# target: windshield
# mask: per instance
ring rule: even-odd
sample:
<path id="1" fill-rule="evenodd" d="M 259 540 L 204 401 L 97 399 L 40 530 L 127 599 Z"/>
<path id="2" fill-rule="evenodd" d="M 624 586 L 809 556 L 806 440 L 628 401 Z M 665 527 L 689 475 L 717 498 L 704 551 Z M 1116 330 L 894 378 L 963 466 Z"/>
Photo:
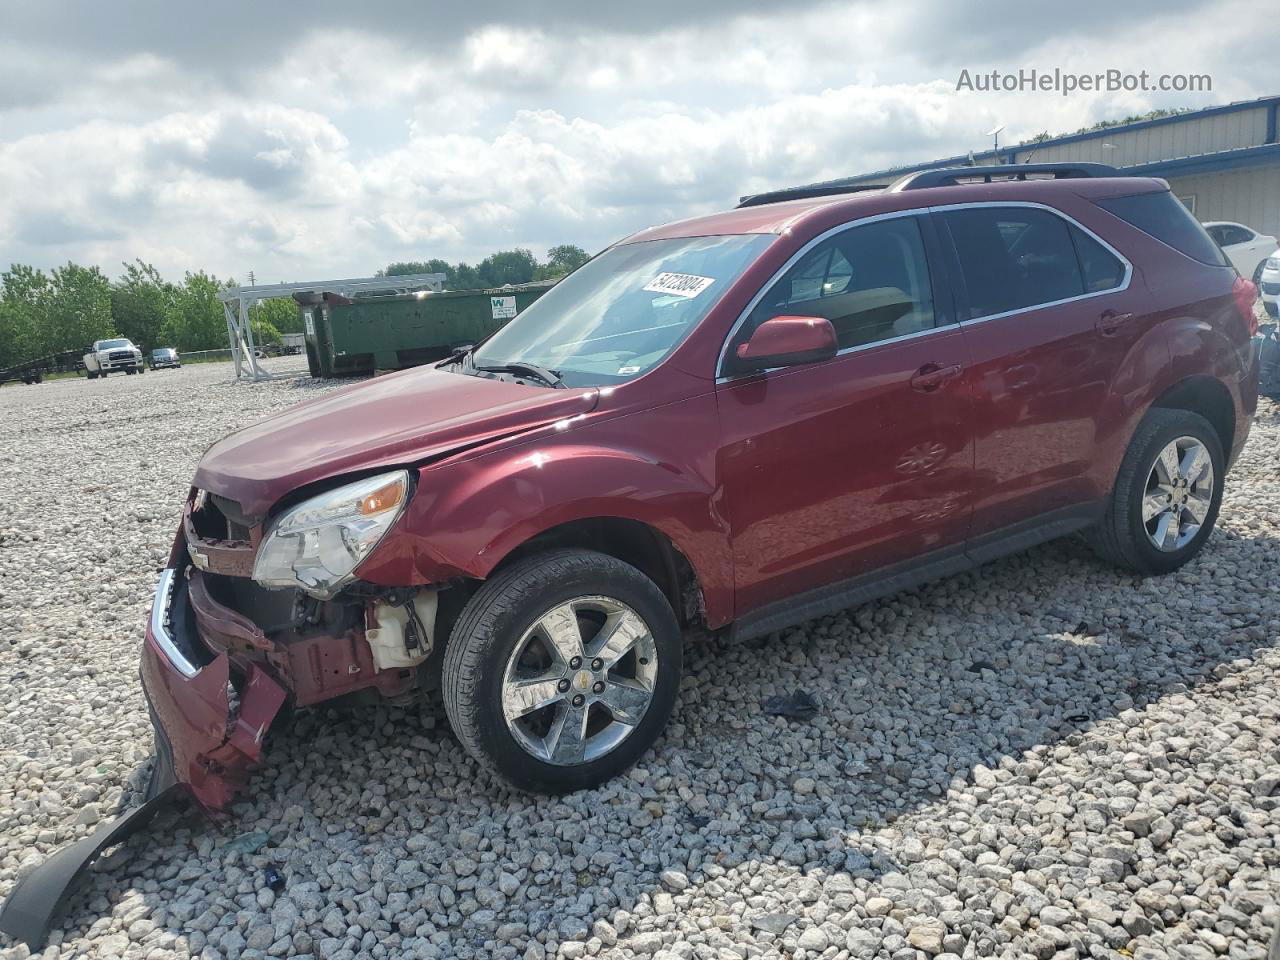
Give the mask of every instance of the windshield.
<path id="1" fill-rule="evenodd" d="M 772 235 L 755 234 L 668 239 L 625 244 L 609 249 L 561 281 L 478 348 L 474 360 L 478 367 L 530 362 L 557 373 L 568 386 L 596 386 L 620 383 L 638 376 L 664 359 L 707 313 L 744 269 L 775 239 Z"/>
<path id="2" fill-rule="evenodd" d="M 171 356 L 175 353 L 172 348 L 157 348 L 152 353 L 153 357 L 162 358 L 166 358 Z"/>
<path id="3" fill-rule="evenodd" d="M 104 350 L 111 349 L 126 348 L 131 346 L 130 341 L 126 339 L 115 339 L 111 340 L 100 341 L 99 349 Z"/>

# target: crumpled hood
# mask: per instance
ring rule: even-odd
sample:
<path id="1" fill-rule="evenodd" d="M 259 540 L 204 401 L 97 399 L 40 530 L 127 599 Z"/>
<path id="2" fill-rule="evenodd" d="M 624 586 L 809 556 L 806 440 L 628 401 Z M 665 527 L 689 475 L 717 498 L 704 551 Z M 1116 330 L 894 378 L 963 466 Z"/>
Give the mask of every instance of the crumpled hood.
<path id="1" fill-rule="evenodd" d="M 373 379 L 298 405 L 227 436 L 210 447 L 198 465 L 194 485 L 238 502 L 247 516 L 262 517 L 279 498 L 303 485 L 348 473 L 380 467 L 411 464 L 465 446 L 518 433 L 592 410 L 599 397 L 597 389 L 551 389 L 438 371 L 431 367 L 421 367 Z"/>

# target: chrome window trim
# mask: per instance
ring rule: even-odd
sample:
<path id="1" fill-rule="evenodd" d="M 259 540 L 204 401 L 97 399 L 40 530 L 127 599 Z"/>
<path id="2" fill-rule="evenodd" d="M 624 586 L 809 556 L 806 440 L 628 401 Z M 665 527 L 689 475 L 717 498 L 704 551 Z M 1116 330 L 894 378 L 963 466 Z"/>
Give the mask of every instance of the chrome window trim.
<path id="1" fill-rule="evenodd" d="M 1068 298 L 1031 305 L 1000 313 L 975 317 L 900 336 L 838 350 L 835 357 L 978 323 L 1125 291 L 1130 285 L 1133 274 L 1133 265 L 1119 250 L 1084 224 L 1055 207 L 1038 201 L 977 201 L 919 207 L 869 216 L 838 225 L 813 238 L 789 258 L 768 280 L 744 308 L 725 338 L 717 362 L 716 384 L 732 382 L 746 377 L 788 368 L 776 367 L 744 374 L 722 374 L 729 346 L 751 313 L 776 282 L 815 246 L 844 231 L 883 220 L 970 208 L 1029 208 L 1045 210 L 1074 226 L 1096 241 L 1121 262 L 1124 268 L 1124 277 L 1119 285 L 1099 291 L 1094 291 Z"/>
<path id="2" fill-rule="evenodd" d="M 199 668 L 190 662 L 174 643 L 167 627 L 168 615 L 176 582 L 177 571 L 173 568 L 166 568 L 161 574 L 155 593 L 150 620 L 151 633 L 157 644 L 171 664 L 188 679 L 192 678 L 199 672 Z"/>

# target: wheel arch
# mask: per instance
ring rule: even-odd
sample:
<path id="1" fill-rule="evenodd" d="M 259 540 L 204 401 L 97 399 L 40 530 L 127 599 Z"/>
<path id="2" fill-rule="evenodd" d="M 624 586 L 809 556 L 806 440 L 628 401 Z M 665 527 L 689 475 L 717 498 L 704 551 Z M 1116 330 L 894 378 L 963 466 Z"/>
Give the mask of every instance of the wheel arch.
<path id="1" fill-rule="evenodd" d="M 1189 411 L 1204 417 L 1213 427 L 1219 439 L 1224 457 L 1229 457 L 1233 446 L 1236 428 L 1236 415 L 1235 404 L 1228 388 L 1217 378 L 1206 375 L 1195 375 L 1185 378 L 1162 392 L 1151 405 L 1151 408 L 1178 409 Z"/>
<path id="2" fill-rule="evenodd" d="M 654 582 L 668 599 L 679 622 L 685 627 L 701 627 L 706 625 L 706 611 L 702 588 L 693 565 L 671 538 L 660 529 L 646 522 L 619 516 L 595 516 L 571 520 L 551 526 L 515 545 L 494 564 L 490 576 L 538 552 L 560 548 L 576 548 L 594 550 L 630 564 L 638 569 Z"/>

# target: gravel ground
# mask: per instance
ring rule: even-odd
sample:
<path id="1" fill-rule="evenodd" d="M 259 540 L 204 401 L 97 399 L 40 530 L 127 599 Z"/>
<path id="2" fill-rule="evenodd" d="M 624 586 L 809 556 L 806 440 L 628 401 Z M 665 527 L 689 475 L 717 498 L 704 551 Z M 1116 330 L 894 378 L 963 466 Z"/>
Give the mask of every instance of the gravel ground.
<path id="1" fill-rule="evenodd" d="M 1169 578 L 1143 581 L 1111 571 L 1070 540 L 746 646 L 695 648 L 669 732 L 629 777 L 558 801 L 512 795 L 477 773 L 436 710 L 314 711 L 279 731 L 248 796 L 222 824 L 173 813 L 104 859 L 52 938 L 48 957 L 645 957 L 720 960 L 754 957 L 1263 957 L 1268 929 L 1280 914 L 1280 518 L 1273 504 L 1280 465 L 1280 408 L 1264 400 L 1250 445 L 1230 481 L 1218 531 L 1200 559 Z M 0 391 L 0 896 L 24 870 L 136 800 L 147 775 L 151 734 L 136 674 L 136 653 L 152 586 L 169 550 L 180 504 L 201 451 L 222 433 L 327 387 L 304 378 L 236 386 L 223 364 L 97 382 L 67 381 Z M 808 722 L 765 716 L 762 701 L 797 688 L 813 693 L 823 708 Z M 263 880 L 268 865 L 287 883 L 276 893 Z M 26 947 L 6 945 L 0 956 L 26 957 Z"/>

